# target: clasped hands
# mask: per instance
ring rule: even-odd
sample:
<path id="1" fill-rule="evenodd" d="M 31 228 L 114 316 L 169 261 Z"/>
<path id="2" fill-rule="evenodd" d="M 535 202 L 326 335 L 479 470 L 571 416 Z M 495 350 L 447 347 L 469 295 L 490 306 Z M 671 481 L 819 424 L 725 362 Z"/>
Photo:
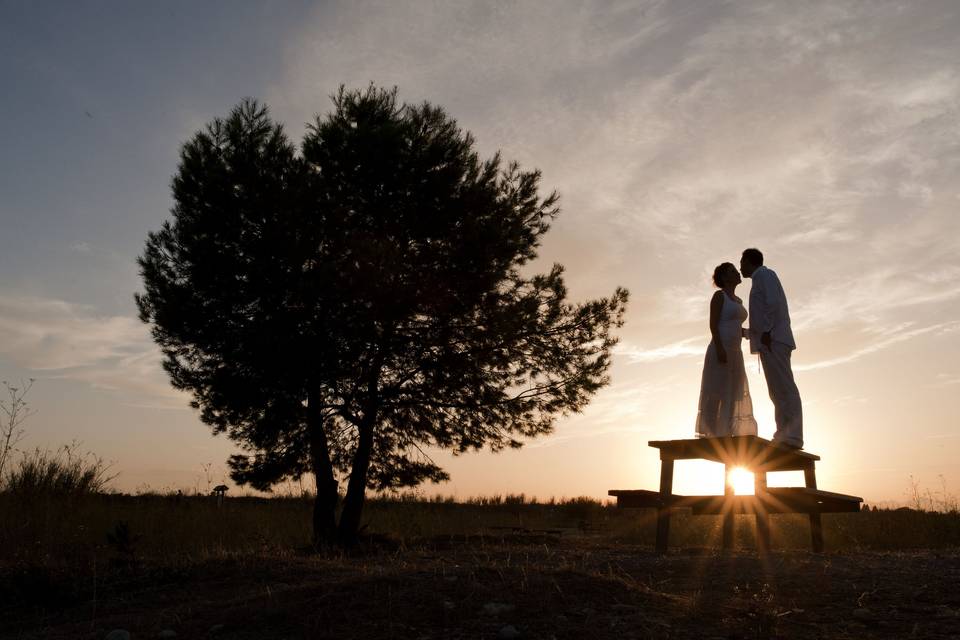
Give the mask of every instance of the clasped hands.
<path id="1" fill-rule="evenodd" d="M 768 331 L 761 334 L 761 343 L 769 349 L 772 343 L 771 333 Z M 750 339 L 750 330 L 746 328 L 741 328 L 741 335 L 743 339 Z"/>
<path id="2" fill-rule="evenodd" d="M 719 363 L 726 364 L 727 360 L 727 355 L 725 350 L 722 345 L 717 344 L 716 349 L 716 353 Z M 768 349 L 771 349 L 772 342 L 771 333 L 768 331 L 761 334 L 760 343 Z M 742 339 L 750 339 L 750 330 L 746 328 L 741 328 L 741 335 Z"/>

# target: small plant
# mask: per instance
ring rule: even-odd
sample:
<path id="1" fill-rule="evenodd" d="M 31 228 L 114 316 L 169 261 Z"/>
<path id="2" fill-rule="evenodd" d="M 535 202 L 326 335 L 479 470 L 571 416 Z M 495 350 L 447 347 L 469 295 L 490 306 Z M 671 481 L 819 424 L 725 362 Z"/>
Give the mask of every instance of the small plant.
<path id="1" fill-rule="evenodd" d="M 4 414 L 0 416 L 0 478 L 3 478 L 3 473 L 7 462 L 14 451 L 16 446 L 24 438 L 25 431 L 21 426 L 24 421 L 36 412 L 29 407 L 25 399 L 36 379 L 31 378 L 26 382 L 21 381 L 20 387 L 11 386 L 6 380 L 2 382 L 7 393 L 8 399 L 0 400 L 0 411 Z"/>
<path id="2" fill-rule="evenodd" d="M 109 474 L 110 466 L 102 459 L 90 453 L 79 454 L 79 442 L 74 442 L 55 451 L 45 450 L 38 448 L 31 452 L 23 453 L 17 466 L 9 470 L 2 479 L 2 490 L 21 496 L 53 495 L 64 496 L 78 496 L 103 492 L 108 483 L 115 478 L 116 474 Z"/>
<path id="3" fill-rule="evenodd" d="M 738 584 L 734 586 L 734 596 L 742 600 L 747 619 L 746 623 L 758 640 L 774 637 L 779 616 L 782 613 L 774 603 L 774 594 L 769 584 L 752 585 L 748 583 L 741 588 Z"/>
<path id="4" fill-rule="evenodd" d="M 919 482 L 913 475 L 909 475 L 909 486 L 907 491 L 908 507 L 916 511 L 923 511 L 947 513 L 957 513 L 960 508 L 960 501 L 955 495 L 951 495 L 948 490 L 945 477 L 941 474 L 939 478 L 940 490 L 935 492 L 927 488 L 922 488 Z"/>
<path id="5" fill-rule="evenodd" d="M 136 543 L 140 540 L 140 536 L 133 534 L 127 522 L 123 521 L 117 521 L 112 532 L 106 532 L 107 543 L 115 553 L 114 557 L 110 559 L 110 565 L 116 568 L 132 568 L 136 565 L 137 559 L 135 554 L 136 548 Z"/>
<path id="6" fill-rule="evenodd" d="M 106 536 L 108 544 L 118 553 L 132 555 L 134 551 L 134 545 L 140 537 L 131 534 L 130 528 L 127 522 L 123 521 L 117 521 L 112 532 L 107 532 Z"/>

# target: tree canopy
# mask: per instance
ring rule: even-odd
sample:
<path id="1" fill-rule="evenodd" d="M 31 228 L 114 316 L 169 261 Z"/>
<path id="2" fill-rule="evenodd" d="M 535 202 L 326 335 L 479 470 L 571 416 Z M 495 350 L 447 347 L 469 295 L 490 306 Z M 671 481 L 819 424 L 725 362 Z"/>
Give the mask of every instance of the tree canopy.
<path id="1" fill-rule="evenodd" d="M 298 151 L 264 106 L 248 99 L 184 143 L 173 183 L 173 216 L 148 237 L 140 263 L 145 291 L 136 297 L 142 320 L 150 324 L 174 387 L 190 391 L 203 421 L 240 444 L 248 453 L 230 458 L 233 479 L 264 490 L 286 478 L 313 472 L 318 486 L 314 522 L 317 542 L 351 541 L 357 533 L 366 489 L 398 488 L 449 477 L 427 454 L 429 447 L 465 451 L 521 446 L 525 439 L 550 433 L 558 416 L 580 410 L 607 380 L 614 328 L 621 326 L 628 292 L 618 287 L 609 298 L 569 303 L 560 264 L 532 276 L 538 245 L 559 212 L 557 194 L 539 195 L 540 174 L 494 157 L 480 160 L 472 137 L 438 106 L 400 104 L 396 91 L 373 87 L 360 91 L 341 90 L 333 98 L 333 111 L 310 123 Z M 334 514 L 343 480 L 347 485 L 339 525 Z"/>

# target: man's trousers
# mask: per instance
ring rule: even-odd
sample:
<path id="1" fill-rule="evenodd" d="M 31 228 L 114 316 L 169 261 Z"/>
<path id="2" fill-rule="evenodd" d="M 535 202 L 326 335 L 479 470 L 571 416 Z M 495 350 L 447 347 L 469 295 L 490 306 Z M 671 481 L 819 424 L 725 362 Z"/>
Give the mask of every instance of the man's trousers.
<path id="1" fill-rule="evenodd" d="M 773 437 L 775 441 L 798 447 L 803 447 L 803 424 L 801 398 L 792 373 L 791 364 L 792 347 L 773 341 L 771 350 L 762 347 L 760 358 L 768 389 L 770 398 L 774 405 L 777 430 Z"/>

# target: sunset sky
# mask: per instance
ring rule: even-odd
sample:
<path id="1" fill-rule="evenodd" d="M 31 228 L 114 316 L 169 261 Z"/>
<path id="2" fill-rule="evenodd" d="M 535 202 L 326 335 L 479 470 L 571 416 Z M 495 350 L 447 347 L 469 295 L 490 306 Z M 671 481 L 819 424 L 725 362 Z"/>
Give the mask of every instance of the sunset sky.
<path id="1" fill-rule="evenodd" d="M 824 457 L 817 470 L 821 488 L 863 496 L 867 502 L 906 502 L 911 477 L 932 492 L 960 493 L 960 4 L 954 2 L 382 2 L 0 2 L 0 379 L 36 378 L 24 447 L 55 447 L 73 440 L 114 463 L 118 490 L 205 488 L 204 463 L 220 483 L 233 444 L 211 433 L 168 383 L 147 329 L 137 318 L 132 294 L 141 289 L 136 263 L 147 235 L 168 217 L 179 146 L 200 127 L 247 96 L 263 100 L 296 141 L 315 113 L 328 113 L 336 87 L 397 86 L 402 100 L 440 103 L 474 136 L 484 157 L 497 152 L 543 172 L 543 187 L 560 191 L 562 213 L 543 244 L 539 266 L 563 263 L 573 300 L 586 300 L 627 286 L 632 296 L 611 374 L 613 381 L 582 414 L 558 421 L 555 433 L 514 452 L 437 457 L 452 475 L 451 482 L 423 490 L 461 497 L 522 492 L 530 496 L 605 496 L 608 489 L 655 488 L 660 470 L 648 440 L 693 437 L 714 267 L 753 245 L 761 249 L 786 288 L 798 347 L 792 361 L 804 404 L 806 449 Z M 721 492 L 719 465 L 679 463 L 675 491 Z M 761 437 L 773 435 L 772 409 L 756 357 L 745 356 Z M 789 474 L 770 484 L 798 482 Z"/>

